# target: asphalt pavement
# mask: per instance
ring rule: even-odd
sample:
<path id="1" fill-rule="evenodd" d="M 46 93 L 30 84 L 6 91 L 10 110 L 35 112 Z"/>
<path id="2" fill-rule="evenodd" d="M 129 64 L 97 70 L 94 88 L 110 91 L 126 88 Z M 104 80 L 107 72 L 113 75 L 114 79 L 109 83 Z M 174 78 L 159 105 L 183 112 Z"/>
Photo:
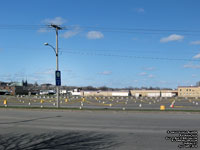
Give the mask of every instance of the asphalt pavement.
<path id="1" fill-rule="evenodd" d="M 38 149 L 87 149 L 91 150 L 96 149 L 139 150 L 177 150 L 180 143 L 176 142 L 172 142 L 165 139 L 168 135 L 167 131 L 192 131 L 192 130 L 200 132 L 200 113 L 176 112 L 148 112 L 126 111 L 99 111 L 77 110 L 46 110 L 38 109 L 34 110 L 18 109 L 0 108 L 0 149 L 4 149 L 8 150 L 13 149 L 23 149 L 27 150 Z"/>

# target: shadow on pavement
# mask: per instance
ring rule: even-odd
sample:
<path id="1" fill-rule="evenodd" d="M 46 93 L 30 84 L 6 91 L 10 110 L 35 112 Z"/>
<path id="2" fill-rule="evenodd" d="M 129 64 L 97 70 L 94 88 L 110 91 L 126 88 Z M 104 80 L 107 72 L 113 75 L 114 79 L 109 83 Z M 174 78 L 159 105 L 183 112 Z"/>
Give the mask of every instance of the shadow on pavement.
<path id="1" fill-rule="evenodd" d="M 33 135 L 34 134 L 8 134 L 0 135 L 0 149 L 3 150 L 38 150 L 45 149 L 52 150 L 50 149 L 59 150 L 88 150 L 113 149 L 120 143 L 118 143 L 114 141 L 115 137 L 114 135 L 104 134 L 89 132 L 68 132 L 63 134 L 63 133 L 54 132 L 52 133 L 45 133 Z"/>
<path id="2" fill-rule="evenodd" d="M 54 118 L 63 117 L 61 116 L 57 116 L 53 117 L 47 117 L 37 118 L 25 120 L 16 121 L 12 122 L 1 122 L 0 124 L 12 124 L 19 123 L 30 122 L 40 120 L 42 120 Z"/>

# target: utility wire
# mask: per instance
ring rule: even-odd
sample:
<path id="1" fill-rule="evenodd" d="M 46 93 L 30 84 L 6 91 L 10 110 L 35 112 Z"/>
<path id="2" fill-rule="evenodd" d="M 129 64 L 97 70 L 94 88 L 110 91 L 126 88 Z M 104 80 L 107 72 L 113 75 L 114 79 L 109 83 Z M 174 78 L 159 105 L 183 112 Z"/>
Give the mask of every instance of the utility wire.
<path id="1" fill-rule="evenodd" d="M 77 29 L 81 31 L 85 31 L 96 30 L 104 32 L 114 32 L 125 33 L 148 34 L 155 34 L 172 33 L 177 33 L 187 35 L 200 35 L 200 30 L 195 30 L 177 29 L 162 29 L 138 28 L 121 28 L 107 27 L 89 26 L 67 26 L 63 25 L 62 28 L 62 30 L 77 30 Z M 49 25 L 12 25 L 0 24 L 0 31 L 1 29 L 6 30 L 4 29 L 11 30 L 37 30 L 42 29 L 51 30 L 55 30 L 51 28 L 49 28 Z"/>
<path id="2" fill-rule="evenodd" d="M 63 30 L 77 30 L 78 27 L 78 30 L 88 30 L 86 31 L 94 30 L 106 32 L 118 32 L 125 33 L 146 34 L 155 34 L 172 33 L 170 34 L 174 33 L 177 33 L 185 35 L 200 35 L 200 30 L 188 30 L 184 29 L 186 30 L 180 29 L 151 29 L 145 28 L 147 29 L 143 28 L 116 28 L 106 27 L 90 26 L 63 26 Z"/>
<path id="3" fill-rule="evenodd" d="M 101 56 L 116 57 L 126 58 L 143 59 L 158 60 L 174 61 L 191 61 L 200 62 L 200 60 L 196 59 L 179 58 L 170 58 L 162 57 L 164 58 L 160 57 L 151 57 L 137 56 L 125 55 L 111 54 L 95 53 L 82 52 L 76 51 L 60 51 L 63 53 L 68 53 L 73 54 L 84 55 L 97 56 Z"/>
<path id="4" fill-rule="evenodd" d="M 191 30 L 175 29 L 153 29 L 137 28 L 116 28 L 106 27 L 90 26 L 79 26 L 83 29 L 92 29 L 107 30 L 113 30 L 128 31 L 142 31 L 153 32 L 151 31 L 156 32 L 196 32 L 194 33 L 199 32 L 200 34 L 200 30 Z M 77 26 L 64 26 L 64 29 L 73 29 L 77 28 Z"/>
<path id="5" fill-rule="evenodd" d="M 13 30 L 11 29 L 24 30 L 36 30 L 42 28 L 44 28 L 49 29 L 47 27 L 49 26 L 43 25 L 4 25 L 6 24 L 2 25 L 1 23 L 0 28 L 1 29 L 7 29 L 11 30 L 9 29 Z"/>
<path id="6" fill-rule="evenodd" d="M 78 26 L 80 27 L 79 30 L 88 30 L 86 31 L 95 30 L 105 32 L 116 32 L 125 33 L 146 34 L 162 34 L 167 33 L 171 34 L 173 33 L 177 33 L 185 35 L 194 35 L 199 36 L 200 34 L 200 30 L 186 30 L 170 29 L 153 29 L 137 28 L 115 28 L 101 27 L 83 26 Z M 63 30 L 77 30 L 77 26 L 65 26 L 64 25 Z"/>
<path id="7" fill-rule="evenodd" d="M 159 54 L 157 53 L 162 54 L 169 54 L 169 51 L 165 51 L 159 50 L 161 51 L 155 50 L 138 50 L 132 49 L 134 50 L 128 49 L 78 49 L 66 48 L 68 49 L 64 48 L 59 48 L 59 51 L 64 52 L 70 51 L 89 52 L 95 52 L 100 53 L 98 52 L 102 53 L 103 51 L 103 53 L 107 52 L 122 53 L 142 53 L 142 54 L 146 53 L 150 53 L 150 54 L 154 53 Z M 34 50 L 42 50 L 45 48 L 41 47 L 4 47 L 0 49 L 19 49 L 23 50 L 21 49 Z M 186 54 L 195 54 L 193 55 L 200 53 L 200 50 L 181 51 L 181 54 L 180 51 L 181 50 L 176 50 L 178 51 L 173 51 L 173 54 L 178 53 L 179 53 L 179 55 Z"/>
<path id="8" fill-rule="evenodd" d="M 168 51 L 160 51 L 156 50 L 158 51 L 154 50 L 139 50 L 123 49 L 80 49 L 77 51 L 84 52 L 82 51 L 87 52 L 85 51 L 94 52 L 105 52 L 103 53 L 108 52 L 123 53 L 152 53 L 150 54 L 154 53 L 161 54 L 165 53 L 165 54 L 170 52 Z M 182 50 L 181 54 L 180 51 L 173 51 L 173 53 L 177 53 L 176 52 L 180 54 L 178 55 L 185 54 L 195 54 L 200 53 L 200 50 L 190 50 L 192 51 L 184 52 Z M 66 49 L 61 48 L 61 51 L 76 51 L 78 50 L 68 48 Z"/>

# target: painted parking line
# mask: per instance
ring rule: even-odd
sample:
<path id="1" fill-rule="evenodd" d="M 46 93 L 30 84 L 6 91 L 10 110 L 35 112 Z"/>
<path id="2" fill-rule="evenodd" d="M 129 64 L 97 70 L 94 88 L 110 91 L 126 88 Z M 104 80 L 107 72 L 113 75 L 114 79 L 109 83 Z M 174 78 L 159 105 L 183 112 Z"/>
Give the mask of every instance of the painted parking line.
<path id="1" fill-rule="evenodd" d="M 174 108 L 193 108 L 195 107 L 189 106 L 174 106 Z"/>
<path id="2" fill-rule="evenodd" d="M 186 106 L 173 106 L 176 108 L 184 108 Z"/>

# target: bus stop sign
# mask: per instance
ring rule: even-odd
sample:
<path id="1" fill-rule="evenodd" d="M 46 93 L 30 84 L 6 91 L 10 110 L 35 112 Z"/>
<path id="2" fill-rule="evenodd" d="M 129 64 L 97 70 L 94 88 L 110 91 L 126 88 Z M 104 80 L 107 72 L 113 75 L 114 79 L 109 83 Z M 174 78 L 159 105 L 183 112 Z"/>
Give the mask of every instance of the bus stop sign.
<path id="1" fill-rule="evenodd" d="M 59 71 L 55 71 L 55 74 L 56 86 L 61 86 L 61 72 Z"/>

